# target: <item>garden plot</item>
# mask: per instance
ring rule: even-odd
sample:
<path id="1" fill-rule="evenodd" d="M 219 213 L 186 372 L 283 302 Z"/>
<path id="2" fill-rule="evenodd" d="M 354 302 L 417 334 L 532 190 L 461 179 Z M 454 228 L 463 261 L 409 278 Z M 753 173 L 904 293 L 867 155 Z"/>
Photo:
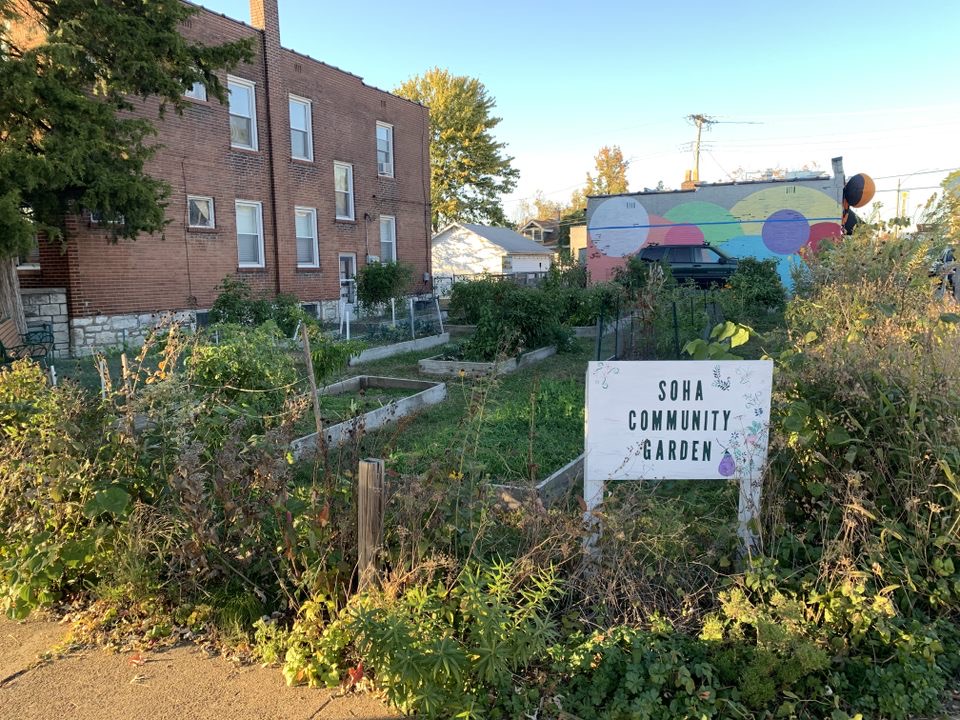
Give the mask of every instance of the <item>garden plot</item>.
<path id="1" fill-rule="evenodd" d="M 369 347 L 350 359 L 349 363 L 351 366 L 384 359 L 398 355 L 444 345 L 450 342 L 450 333 L 445 333 L 437 334 L 399 342 Z"/>
<path id="2" fill-rule="evenodd" d="M 418 361 L 421 374 L 450 377 L 461 376 L 477 377 L 491 375 L 501 375 L 510 373 L 541 361 L 556 354 L 557 349 L 551 346 L 537 349 L 523 354 L 516 358 L 490 362 L 480 362 L 452 359 L 446 359 L 443 354 Z"/>
<path id="3" fill-rule="evenodd" d="M 359 433 L 373 430 L 417 412 L 423 408 L 442 402 L 446 397 L 447 391 L 444 383 L 399 378 L 359 375 L 317 390 L 320 400 L 325 446 L 335 449 Z M 301 459 L 316 447 L 319 435 L 314 432 L 291 442 L 294 458 Z"/>

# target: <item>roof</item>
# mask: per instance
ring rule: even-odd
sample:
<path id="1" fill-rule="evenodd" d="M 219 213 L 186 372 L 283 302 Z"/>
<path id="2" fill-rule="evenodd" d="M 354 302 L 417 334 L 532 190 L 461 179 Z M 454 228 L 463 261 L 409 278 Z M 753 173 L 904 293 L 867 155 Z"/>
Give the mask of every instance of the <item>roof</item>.
<path id="1" fill-rule="evenodd" d="M 532 225 L 535 225 L 548 232 L 555 232 L 559 227 L 559 220 L 554 218 L 552 219 L 530 219 L 519 229 L 524 230 L 528 228 Z"/>
<path id="2" fill-rule="evenodd" d="M 531 240 L 508 228 L 488 226 L 468 223 L 456 223 L 443 230 L 438 235 L 456 225 L 476 234 L 497 245 L 510 253 L 520 254 L 552 255 L 551 249 Z"/>

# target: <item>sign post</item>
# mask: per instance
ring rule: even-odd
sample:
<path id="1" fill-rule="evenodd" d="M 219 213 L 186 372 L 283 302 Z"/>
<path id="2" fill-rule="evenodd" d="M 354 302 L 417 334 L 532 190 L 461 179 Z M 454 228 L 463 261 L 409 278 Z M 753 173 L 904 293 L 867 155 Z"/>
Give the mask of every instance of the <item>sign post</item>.
<path id="1" fill-rule="evenodd" d="M 587 522 L 596 525 L 595 509 L 603 500 L 606 481 L 688 479 L 739 480 L 738 534 L 747 553 L 756 547 L 757 538 L 753 521 L 759 512 L 761 483 L 767 457 L 773 361 L 746 361 L 590 362 L 587 369 L 584 478 L 584 498 Z"/>

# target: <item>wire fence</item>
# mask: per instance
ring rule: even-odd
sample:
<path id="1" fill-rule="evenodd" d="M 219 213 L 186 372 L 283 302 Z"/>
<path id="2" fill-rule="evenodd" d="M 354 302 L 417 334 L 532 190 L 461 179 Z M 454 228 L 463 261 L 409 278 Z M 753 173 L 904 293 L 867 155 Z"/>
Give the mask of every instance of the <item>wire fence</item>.
<path id="1" fill-rule="evenodd" d="M 359 340 L 371 345 L 391 344 L 441 334 L 444 330 L 438 296 L 432 295 L 402 298 L 371 308 L 352 303 L 341 302 L 337 319 L 323 324 L 324 331 L 345 340 Z"/>
<path id="2" fill-rule="evenodd" d="M 460 282 L 482 279 L 498 280 L 508 282 L 527 287 L 539 287 L 548 273 L 539 271 L 535 272 L 520 272 L 497 274 L 488 273 L 474 274 L 456 274 L 433 277 L 433 286 L 435 294 L 441 298 L 447 298 L 451 295 L 454 284 Z"/>
<path id="3" fill-rule="evenodd" d="M 597 319 L 595 333 L 595 359 L 599 361 L 614 360 L 658 360 L 681 359 L 685 344 L 696 338 L 708 339 L 713 327 L 724 320 L 724 313 L 716 290 L 682 286 L 663 293 L 653 305 L 647 306 L 640 302 L 603 303 Z"/>

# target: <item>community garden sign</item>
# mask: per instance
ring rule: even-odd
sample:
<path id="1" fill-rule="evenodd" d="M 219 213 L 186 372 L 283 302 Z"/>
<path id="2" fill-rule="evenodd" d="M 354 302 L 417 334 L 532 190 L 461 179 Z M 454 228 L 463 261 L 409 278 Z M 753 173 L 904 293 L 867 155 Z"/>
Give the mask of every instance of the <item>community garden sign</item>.
<path id="1" fill-rule="evenodd" d="M 605 482 L 623 480 L 697 479 L 710 480 L 736 479 L 740 482 L 739 533 L 746 547 L 756 542 L 749 524 L 759 508 L 762 475 L 767 457 L 773 361 L 678 361 L 666 362 L 608 361 L 589 363 L 587 373 L 585 434 L 584 495 L 588 516 L 602 502 Z"/>

